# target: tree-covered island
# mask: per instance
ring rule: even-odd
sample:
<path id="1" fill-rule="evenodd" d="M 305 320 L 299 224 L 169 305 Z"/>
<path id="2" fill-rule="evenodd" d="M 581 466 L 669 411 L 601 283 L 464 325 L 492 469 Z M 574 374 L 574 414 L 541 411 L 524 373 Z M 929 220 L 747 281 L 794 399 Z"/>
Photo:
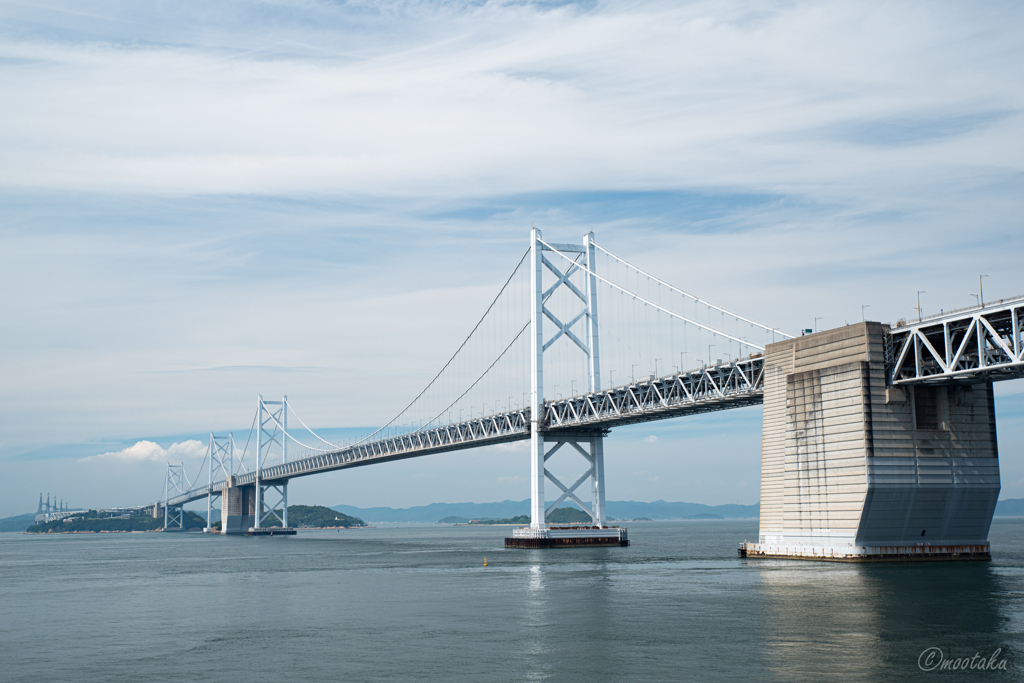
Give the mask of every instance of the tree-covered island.
<path id="1" fill-rule="evenodd" d="M 164 516 L 155 518 L 148 514 L 116 515 L 91 510 L 81 514 L 63 519 L 29 526 L 24 533 L 42 534 L 162 531 L 164 526 Z M 362 520 L 322 506 L 293 505 L 288 507 L 288 517 L 289 527 L 300 528 L 357 528 L 367 526 Z M 195 512 L 186 510 L 183 517 L 184 531 L 198 531 L 207 526 L 204 518 Z M 267 527 L 280 527 L 280 522 L 273 517 L 261 525 Z M 214 531 L 220 531 L 220 521 L 213 524 Z"/>

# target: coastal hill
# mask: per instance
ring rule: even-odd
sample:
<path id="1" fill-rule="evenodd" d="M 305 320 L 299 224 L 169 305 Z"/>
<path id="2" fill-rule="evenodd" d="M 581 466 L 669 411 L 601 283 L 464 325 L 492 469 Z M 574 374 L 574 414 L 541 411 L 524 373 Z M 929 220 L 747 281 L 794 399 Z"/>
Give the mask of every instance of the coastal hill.
<path id="1" fill-rule="evenodd" d="M 519 501 L 509 500 L 491 503 L 439 503 L 407 508 L 397 508 L 382 507 L 362 508 L 346 505 L 335 505 L 333 509 L 376 523 L 434 523 L 452 516 L 467 520 L 505 520 L 529 515 L 530 501 L 526 499 Z M 759 504 L 747 505 L 729 504 L 715 506 L 683 502 L 669 502 L 660 500 L 655 502 L 611 501 L 606 502 L 606 514 L 613 519 L 635 519 L 646 518 L 652 520 L 693 519 L 756 519 L 759 515 Z"/>
<path id="2" fill-rule="evenodd" d="M 88 511 L 82 515 L 31 526 L 24 530 L 29 533 L 75 533 L 155 531 L 164 528 L 164 517 L 155 518 L 150 515 L 139 515 L 128 517 L 99 516 L 96 511 Z M 194 512 L 185 511 L 183 522 L 186 530 L 199 530 L 206 526 L 205 520 Z"/>
<path id="3" fill-rule="evenodd" d="M 366 526 L 362 519 L 345 514 L 324 506 L 290 505 L 288 509 L 288 519 L 289 527 L 302 528 L 335 528 L 339 527 L 350 528 Z M 263 526 L 281 526 L 275 519 L 274 522 L 266 521 Z"/>
<path id="4" fill-rule="evenodd" d="M 526 499 L 519 501 L 509 500 L 491 503 L 441 503 L 405 508 L 376 507 L 362 508 L 346 505 L 335 505 L 332 509 L 358 516 L 372 523 L 434 523 L 445 518 L 456 517 L 466 520 L 502 520 L 529 515 L 530 501 Z M 654 520 L 714 519 L 757 519 L 759 515 L 759 504 L 748 505 L 728 504 L 715 506 L 684 502 L 670 502 L 660 500 L 652 502 L 624 501 L 607 501 L 606 512 L 610 518 L 635 520 L 643 518 Z M 1024 516 L 1024 499 L 1007 499 L 997 502 L 995 517 Z"/>
<path id="5" fill-rule="evenodd" d="M 347 526 L 359 526 L 369 522 L 407 522 L 432 524 L 444 519 L 446 523 L 467 523 L 471 520 L 509 520 L 522 516 L 528 524 L 529 499 L 521 501 L 505 501 L 493 503 L 467 503 L 449 504 L 443 503 L 399 509 L 384 507 L 365 508 L 343 505 L 328 508 L 321 506 L 289 506 L 289 523 L 293 526 Z M 759 515 L 759 505 L 725 505 L 713 506 L 682 502 L 658 501 L 648 503 L 632 501 L 608 501 L 607 514 L 617 519 L 646 519 L 655 520 L 688 519 L 756 519 Z M 0 519 L 0 532 L 22 532 L 34 525 L 33 513 L 19 515 Z M 1024 499 L 1005 499 L 998 502 L 995 512 L 996 517 L 1024 517 Z M 298 510 L 302 508 L 325 510 L 307 518 Z M 154 529 L 162 526 L 163 520 L 159 518 L 156 525 Z M 457 518 L 449 522 L 445 518 Z"/>
<path id="6" fill-rule="evenodd" d="M 592 520 L 589 514 L 576 507 L 567 507 L 557 509 L 545 517 L 548 522 L 554 524 L 573 524 L 590 523 Z M 528 515 L 519 515 L 511 518 L 497 519 L 473 520 L 462 517 L 450 516 L 437 521 L 441 524 L 481 524 L 488 525 L 507 524 L 522 525 L 531 523 Z"/>
<path id="7" fill-rule="evenodd" d="M 38 525 L 32 524 L 19 530 L 35 533 L 72 533 L 105 532 L 156 531 L 163 528 L 164 520 L 163 516 L 156 518 L 146 514 L 124 517 L 101 516 L 95 511 L 90 511 L 81 515 Z M 366 526 L 362 520 L 322 506 L 293 505 L 288 507 L 288 516 L 289 526 L 298 528 L 339 527 L 350 528 Z M 185 530 L 198 531 L 206 526 L 205 516 L 186 510 L 184 517 Z M 280 526 L 280 521 L 265 522 L 263 526 Z M 214 529 L 219 530 L 220 525 L 219 521 L 214 523 Z"/>

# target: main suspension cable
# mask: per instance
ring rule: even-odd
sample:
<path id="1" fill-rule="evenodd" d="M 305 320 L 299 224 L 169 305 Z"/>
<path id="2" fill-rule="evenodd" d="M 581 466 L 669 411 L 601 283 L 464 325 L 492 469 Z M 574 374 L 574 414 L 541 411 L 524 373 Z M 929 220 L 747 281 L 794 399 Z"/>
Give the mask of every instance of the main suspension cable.
<path id="1" fill-rule="evenodd" d="M 339 450 L 338 447 L 333 444 L 327 443 L 333 448 L 329 449 L 324 449 L 308 446 L 289 434 L 282 424 L 275 416 L 268 411 L 266 412 L 270 418 L 281 430 L 284 435 L 295 443 L 311 451 L 328 452 L 332 450 Z"/>
<path id="2" fill-rule="evenodd" d="M 251 426 L 243 452 L 238 461 L 238 466 L 242 468 L 244 474 L 249 472 L 245 467 L 243 463 L 252 434 L 259 412 L 258 410 L 254 415 L 253 422 Z"/>
<path id="3" fill-rule="evenodd" d="M 457 398 L 444 409 L 436 415 L 422 427 L 414 431 L 413 433 L 421 431 L 453 406 L 475 387 L 483 378 L 501 359 L 505 354 L 520 337 L 525 330 L 529 327 L 530 321 L 528 320 L 512 340 L 498 356 L 470 386 Z"/>
<path id="4" fill-rule="evenodd" d="M 469 341 L 506 289 L 530 252 L 528 248 L 517 265 L 483 315 L 452 356 L 421 392 L 395 416 L 385 424 L 369 435 L 355 442 L 350 446 L 356 446 L 372 438 L 393 424 L 415 404 L 438 379 L 455 359 Z"/>
<path id="5" fill-rule="evenodd" d="M 327 441 L 318 435 L 306 425 L 293 409 L 289 402 L 288 407 L 292 414 L 302 425 L 307 431 L 319 440 L 329 446 L 335 449 L 338 448 L 338 445 Z"/>

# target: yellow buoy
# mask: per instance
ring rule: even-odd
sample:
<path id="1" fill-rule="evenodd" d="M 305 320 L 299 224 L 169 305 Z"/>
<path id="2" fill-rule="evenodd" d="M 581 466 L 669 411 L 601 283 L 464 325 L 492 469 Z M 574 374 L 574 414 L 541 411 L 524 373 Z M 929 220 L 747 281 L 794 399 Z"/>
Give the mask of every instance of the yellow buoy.
<path id="1" fill-rule="evenodd" d="M 484 558 L 484 565 L 486 568 L 487 564 L 487 558 Z"/>

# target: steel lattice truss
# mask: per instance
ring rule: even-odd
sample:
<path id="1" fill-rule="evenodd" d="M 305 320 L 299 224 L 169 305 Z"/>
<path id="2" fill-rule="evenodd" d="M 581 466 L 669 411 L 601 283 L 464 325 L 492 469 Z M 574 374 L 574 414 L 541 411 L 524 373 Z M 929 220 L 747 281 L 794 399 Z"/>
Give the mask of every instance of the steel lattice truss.
<path id="1" fill-rule="evenodd" d="M 650 421 L 763 403 L 763 356 L 635 383 L 625 386 L 545 403 L 544 423 L 547 429 L 553 429 L 582 426 L 608 428 L 627 424 Z"/>
<path id="2" fill-rule="evenodd" d="M 1024 350 L 1022 344 L 1024 317 L 1024 296 L 964 311 L 950 313 L 895 328 L 886 347 L 886 361 L 890 382 L 896 384 L 996 381 L 1024 377 Z"/>
<path id="3" fill-rule="evenodd" d="M 427 429 L 311 456 L 276 465 L 263 467 L 259 478 L 261 482 L 272 482 L 344 468 L 501 443 L 529 438 L 529 409 L 524 409 L 470 420 L 442 427 Z M 209 487 L 203 486 L 170 500 L 170 504 L 177 505 L 207 496 Z M 234 486 L 255 484 L 256 472 L 250 472 L 234 476 Z M 224 482 L 212 485 L 213 492 L 224 488 Z"/>
<path id="4" fill-rule="evenodd" d="M 575 428 L 608 429 L 616 426 L 759 404 L 763 401 L 763 356 L 634 383 L 629 385 L 544 403 L 543 431 L 554 433 Z M 520 409 L 450 425 L 383 439 L 261 468 L 260 482 L 273 482 L 344 468 L 527 439 L 530 435 L 530 409 Z M 174 506 L 207 496 L 212 488 L 205 485 L 168 500 L 168 504 Z M 250 472 L 234 476 L 234 486 L 255 484 L 256 472 Z M 225 487 L 224 483 L 212 484 L 214 493 Z"/>

